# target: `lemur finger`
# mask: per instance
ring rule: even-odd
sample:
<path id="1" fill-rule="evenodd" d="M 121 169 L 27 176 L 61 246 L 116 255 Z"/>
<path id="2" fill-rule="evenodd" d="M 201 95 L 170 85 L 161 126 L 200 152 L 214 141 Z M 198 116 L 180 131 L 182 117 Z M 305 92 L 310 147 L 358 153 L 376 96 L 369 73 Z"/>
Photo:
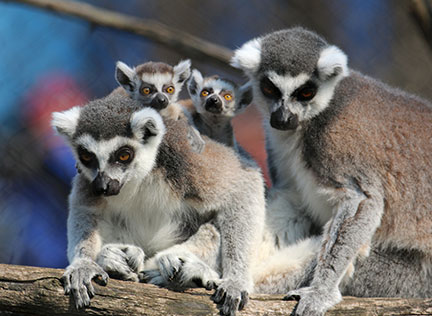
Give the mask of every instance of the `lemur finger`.
<path id="1" fill-rule="evenodd" d="M 224 288 L 217 288 L 215 292 L 211 297 L 212 300 L 217 304 L 222 302 L 225 297 L 226 292 Z"/>
<path id="2" fill-rule="evenodd" d="M 241 298 L 242 297 L 235 297 L 228 295 L 227 295 L 223 304 L 223 306 L 221 310 L 221 314 L 226 315 L 234 316 L 236 311 L 238 310 Z"/>
<path id="3" fill-rule="evenodd" d="M 108 282 L 109 276 L 105 271 L 101 270 L 98 274 L 97 273 L 93 279 L 97 284 L 102 286 L 106 286 Z"/>
<path id="4" fill-rule="evenodd" d="M 244 291 L 242 291 L 241 294 L 241 300 L 239 305 L 238 310 L 243 310 L 244 308 L 247 304 L 249 300 L 249 297 L 248 292 Z"/>
<path id="5" fill-rule="evenodd" d="M 62 282 L 64 289 L 64 294 L 66 294 L 66 295 L 70 293 L 71 287 L 70 279 L 70 275 L 69 273 L 66 273 L 61 277 L 60 281 Z"/>

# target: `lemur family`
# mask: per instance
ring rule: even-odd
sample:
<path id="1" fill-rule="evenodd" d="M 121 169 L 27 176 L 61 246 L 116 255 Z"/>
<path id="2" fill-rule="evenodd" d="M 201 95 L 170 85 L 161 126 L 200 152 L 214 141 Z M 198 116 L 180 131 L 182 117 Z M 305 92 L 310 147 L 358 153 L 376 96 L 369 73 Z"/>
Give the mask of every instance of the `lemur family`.
<path id="1" fill-rule="evenodd" d="M 350 69 L 344 52 L 313 32 L 298 27 L 276 32 L 251 40 L 235 51 L 231 64 L 244 71 L 249 80 L 244 86 L 216 77 L 203 77 L 198 70 L 190 71 L 190 61 L 183 61 L 173 67 L 166 64 L 149 62 L 133 68 L 118 61 L 115 76 L 121 86 L 108 96 L 84 106 L 53 114 L 52 124 L 71 146 L 80 171 L 74 179 L 69 201 L 68 236 L 68 256 L 70 263 L 63 276 L 65 292 L 71 293 L 78 307 L 87 306 L 94 291 L 91 280 L 106 283 L 108 277 L 147 282 L 175 289 L 200 286 L 215 290 L 212 298 L 220 307 L 221 315 L 233 315 L 247 304 L 249 293 L 285 293 L 285 299 L 299 301 L 293 315 L 322 315 L 345 295 L 368 296 L 432 297 L 432 138 L 432 107 L 430 103 L 384 84 Z M 265 130 L 268 162 L 272 184 L 266 197 L 262 174 L 252 159 L 236 142 L 230 120 L 253 99 L 261 111 Z M 178 103 L 178 95 L 185 81 L 192 101 Z"/>

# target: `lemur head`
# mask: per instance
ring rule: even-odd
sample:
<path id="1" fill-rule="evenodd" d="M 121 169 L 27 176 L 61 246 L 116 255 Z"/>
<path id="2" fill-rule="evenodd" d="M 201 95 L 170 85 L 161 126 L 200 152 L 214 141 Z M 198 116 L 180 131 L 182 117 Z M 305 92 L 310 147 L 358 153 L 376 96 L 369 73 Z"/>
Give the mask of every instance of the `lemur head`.
<path id="1" fill-rule="evenodd" d="M 92 186 L 94 194 L 108 196 L 118 194 L 123 186 L 129 181 L 142 179 L 147 176 L 154 166 L 159 146 L 165 132 L 165 127 L 161 117 L 154 109 L 147 107 L 143 109 L 139 102 L 118 94 L 101 99 L 93 101 L 83 107 L 74 107 L 66 111 L 53 113 L 52 125 L 58 133 L 65 137 L 72 149 L 77 161 L 78 166 L 84 176 L 88 179 Z"/>
<path id="2" fill-rule="evenodd" d="M 242 69 L 250 79 L 252 83 L 257 104 L 262 104 L 262 111 L 265 117 L 270 120 L 270 125 L 274 128 L 280 130 L 296 130 L 301 123 L 310 119 L 326 108 L 332 99 L 334 90 L 338 82 L 344 77 L 348 75 L 347 56 L 337 47 L 329 44 L 323 39 L 313 32 L 298 27 L 271 33 L 262 37 L 254 39 L 246 43 L 235 52 L 231 62 L 233 66 Z"/>
<path id="3" fill-rule="evenodd" d="M 191 64 L 190 60 L 179 61 L 179 63 L 173 67 L 165 63 L 157 62 L 148 62 L 133 68 L 131 68 L 119 60 L 116 65 L 115 77 L 118 83 L 128 92 L 132 99 L 140 101 L 142 105 L 152 107 L 158 110 L 164 109 L 169 104 L 177 101 L 179 93 L 185 80 L 189 78 L 190 74 L 190 68 Z"/>
<path id="4" fill-rule="evenodd" d="M 222 79 L 217 76 L 207 77 L 203 78 L 202 74 L 198 70 L 194 69 L 190 78 L 187 84 L 188 91 L 195 106 L 198 113 L 202 114 L 209 113 L 230 118 L 234 117 L 238 112 L 249 104 L 252 100 L 252 88 L 249 84 L 239 87 L 233 82 L 225 79 Z"/>

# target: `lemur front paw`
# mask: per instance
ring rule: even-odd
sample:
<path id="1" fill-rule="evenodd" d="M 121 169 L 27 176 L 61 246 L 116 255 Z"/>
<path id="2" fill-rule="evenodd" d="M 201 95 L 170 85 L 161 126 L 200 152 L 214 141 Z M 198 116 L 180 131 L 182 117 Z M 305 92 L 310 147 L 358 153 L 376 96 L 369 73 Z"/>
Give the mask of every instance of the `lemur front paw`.
<path id="1" fill-rule="evenodd" d="M 338 288 L 332 289 L 327 287 L 323 288 L 319 288 L 315 286 L 301 288 L 288 292 L 284 299 L 285 300 L 295 300 L 299 302 L 294 309 L 291 315 L 298 316 L 323 316 L 327 310 L 342 300 L 342 297 Z"/>
<path id="2" fill-rule="evenodd" d="M 65 294 L 71 294 L 74 300 L 77 309 L 90 305 L 90 299 L 95 295 L 93 286 L 91 282 L 94 279 L 99 285 L 106 285 L 108 281 L 109 276 L 97 263 L 90 259 L 77 259 L 70 265 L 66 269 L 64 274 L 61 279 L 64 287 Z"/>
<path id="3" fill-rule="evenodd" d="M 227 315 L 234 316 L 237 310 L 242 310 L 245 306 L 249 300 L 249 296 L 248 292 L 245 287 L 240 286 L 238 283 L 232 280 L 222 280 L 218 286 L 215 292 L 211 298 L 218 306 L 221 315 Z"/>
<path id="4" fill-rule="evenodd" d="M 194 287 L 204 287 L 209 290 L 216 288 L 220 281 L 218 273 L 212 269 L 193 254 L 188 252 L 180 252 L 178 253 L 164 253 L 156 255 L 153 264 L 149 264 L 154 268 L 143 272 L 143 279 L 145 282 L 178 290 Z"/>
<path id="5" fill-rule="evenodd" d="M 101 250 L 97 257 L 96 262 L 108 273 L 110 277 L 118 279 L 138 282 L 139 278 L 138 273 L 144 269 L 144 263 L 145 255 L 142 249 L 134 245 L 116 244 L 106 244 Z"/>

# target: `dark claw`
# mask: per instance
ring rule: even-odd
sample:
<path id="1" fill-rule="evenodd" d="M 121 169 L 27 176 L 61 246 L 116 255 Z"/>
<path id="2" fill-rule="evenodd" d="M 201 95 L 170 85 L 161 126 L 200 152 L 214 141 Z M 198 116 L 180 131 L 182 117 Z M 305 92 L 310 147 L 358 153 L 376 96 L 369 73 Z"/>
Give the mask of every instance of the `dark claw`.
<path id="1" fill-rule="evenodd" d="M 288 301 L 298 301 L 296 302 L 300 301 L 300 295 L 298 295 L 292 294 L 294 295 L 288 295 L 283 298 L 283 300 Z"/>
<path id="2" fill-rule="evenodd" d="M 226 294 L 224 289 L 220 288 L 215 291 L 215 292 L 211 297 L 212 300 L 217 304 L 222 302 L 225 298 Z"/>
<path id="3" fill-rule="evenodd" d="M 248 292 L 244 291 L 242 292 L 241 293 L 241 300 L 239 305 L 238 310 L 243 310 L 246 304 L 248 303 L 249 299 Z"/>

